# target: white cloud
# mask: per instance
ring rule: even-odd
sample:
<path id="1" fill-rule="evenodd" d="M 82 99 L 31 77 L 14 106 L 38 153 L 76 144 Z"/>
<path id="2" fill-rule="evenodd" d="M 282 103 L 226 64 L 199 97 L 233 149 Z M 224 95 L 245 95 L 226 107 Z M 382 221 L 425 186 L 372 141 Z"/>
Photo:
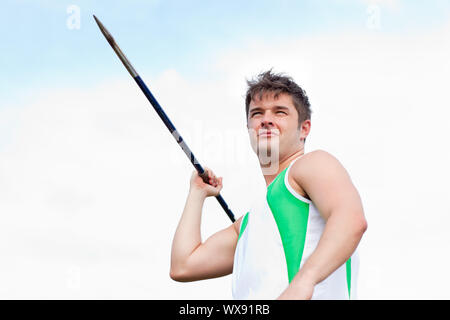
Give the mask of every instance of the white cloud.
<path id="1" fill-rule="evenodd" d="M 268 43 L 257 39 L 243 48 L 230 49 L 215 60 L 213 72 L 223 76 L 195 81 L 186 78 L 172 69 L 148 81 L 154 94 L 200 161 L 224 177 L 223 196 L 237 216 L 245 213 L 248 205 L 247 191 L 265 187 L 246 135 L 244 105 L 245 79 L 269 67 L 291 74 L 307 91 L 313 107 L 313 124 L 307 150 L 325 149 L 337 156 L 349 171 L 362 196 L 370 227 L 361 244 L 361 272 L 359 293 L 361 298 L 449 298 L 444 289 L 449 279 L 443 276 L 450 263 L 443 253 L 443 244 L 449 241 L 445 228 L 449 213 L 447 181 L 450 177 L 446 166 L 450 158 L 444 139 L 449 136 L 447 85 L 450 73 L 448 28 L 433 32 L 410 36 L 385 35 L 367 30 L 358 34 L 335 35 L 331 34 Z M 132 80 L 127 77 L 87 89 L 46 90 L 23 105 L 0 110 L 0 120 L 15 122 L 0 150 L 0 253 L 6 262 L 0 266 L 0 295 L 4 297 L 35 298 L 57 297 L 112 298 L 231 298 L 230 277 L 188 284 L 176 284 L 168 278 L 171 240 L 183 208 L 192 167 Z M 228 225 L 228 220 L 214 199 L 208 199 L 205 205 L 202 232 L 205 237 Z"/>

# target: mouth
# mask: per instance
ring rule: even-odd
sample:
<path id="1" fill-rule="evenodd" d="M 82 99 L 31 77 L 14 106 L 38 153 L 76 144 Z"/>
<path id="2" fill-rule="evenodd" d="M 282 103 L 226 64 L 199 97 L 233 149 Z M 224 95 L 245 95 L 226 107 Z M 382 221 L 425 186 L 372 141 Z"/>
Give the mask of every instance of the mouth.
<path id="1" fill-rule="evenodd" d="M 271 131 L 266 131 L 261 133 L 257 136 L 262 137 L 271 137 L 277 135 L 275 132 Z"/>

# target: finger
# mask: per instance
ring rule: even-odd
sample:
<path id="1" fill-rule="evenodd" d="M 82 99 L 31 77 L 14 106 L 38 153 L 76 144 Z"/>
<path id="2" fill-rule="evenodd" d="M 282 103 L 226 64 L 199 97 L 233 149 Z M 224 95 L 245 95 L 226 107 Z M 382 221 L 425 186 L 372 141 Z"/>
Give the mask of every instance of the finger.
<path id="1" fill-rule="evenodd" d="M 205 167 L 204 166 L 204 170 L 203 174 L 199 174 L 199 175 L 202 179 L 204 183 L 209 184 L 210 184 L 210 172 L 209 168 Z"/>
<path id="2" fill-rule="evenodd" d="M 222 178 L 217 178 L 216 181 L 216 186 L 219 186 L 217 187 L 222 188 Z"/>
<path id="3" fill-rule="evenodd" d="M 208 179 L 211 181 L 215 180 L 214 179 L 214 175 L 213 173 L 209 168 L 207 172 L 208 174 Z"/>

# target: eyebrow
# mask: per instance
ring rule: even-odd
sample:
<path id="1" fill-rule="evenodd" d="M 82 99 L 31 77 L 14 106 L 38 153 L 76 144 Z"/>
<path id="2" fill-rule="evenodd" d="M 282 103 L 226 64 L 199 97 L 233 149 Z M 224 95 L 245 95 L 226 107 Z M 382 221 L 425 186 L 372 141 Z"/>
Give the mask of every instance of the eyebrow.
<path id="1" fill-rule="evenodd" d="M 254 108 L 253 108 L 249 110 L 249 114 L 255 111 L 261 111 L 264 109 L 260 107 L 256 107 Z M 289 108 L 285 106 L 275 106 L 270 109 L 278 109 L 289 110 Z"/>

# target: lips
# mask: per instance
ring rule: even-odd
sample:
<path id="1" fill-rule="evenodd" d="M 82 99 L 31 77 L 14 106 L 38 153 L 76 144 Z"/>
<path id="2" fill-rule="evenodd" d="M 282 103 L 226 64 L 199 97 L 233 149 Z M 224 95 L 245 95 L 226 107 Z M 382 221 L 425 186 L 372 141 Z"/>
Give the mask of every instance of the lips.
<path id="1" fill-rule="evenodd" d="M 267 131 L 260 133 L 259 136 L 262 137 L 268 137 L 278 135 L 274 132 L 272 131 Z"/>

